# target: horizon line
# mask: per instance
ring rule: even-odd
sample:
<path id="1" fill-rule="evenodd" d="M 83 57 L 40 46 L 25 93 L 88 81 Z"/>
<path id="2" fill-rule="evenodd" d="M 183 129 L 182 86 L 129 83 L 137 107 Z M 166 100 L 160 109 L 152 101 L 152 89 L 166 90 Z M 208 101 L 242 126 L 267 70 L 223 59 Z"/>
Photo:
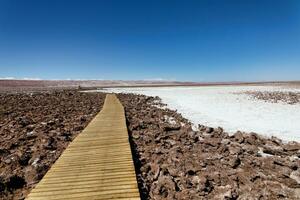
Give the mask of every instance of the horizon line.
<path id="1" fill-rule="evenodd" d="M 230 81 L 198 81 L 178 80 L 158 79 L 133 79 L 129 80 L 115 79 L 69 79 L 71 78 L 65 79 L 51 79 L 31 78 L 21 78 L 7 77 L 3 77 L 5 78 L 0 77 L 0 81 L 67 81 L 79 81 L 77 82 L 86 81 L 100 81 L 98 82 L 107 81 L 114 81 L 133 82 L 161 82 L 190 83 L 275 83 L 294 82 L 300 82 L 300 78 L 299 80 L 265 80 L 247 81 L 243 81 L 239 80 L 239 81 L 234 80 Z"/>

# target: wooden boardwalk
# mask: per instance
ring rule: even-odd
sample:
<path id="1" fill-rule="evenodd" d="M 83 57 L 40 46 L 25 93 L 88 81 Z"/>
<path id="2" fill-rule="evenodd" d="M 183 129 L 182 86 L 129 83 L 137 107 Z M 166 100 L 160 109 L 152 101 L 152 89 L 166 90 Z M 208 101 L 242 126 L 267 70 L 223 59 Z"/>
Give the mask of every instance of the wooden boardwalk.
<path id="1" fill-rule="evenodd" d="M 43 178 L 30 193 L 27 198 L 29 200 L 85 199 L 93 200 L 98 199 L 129 199 L 136 200 L 140 199 L 132 157 L 128 136 L 125 118 L 124 109 L 122 105 L 115 95 L 107 94 L 104 105 L 102 110 L 78 136 L 74 140 L 67 148 Z"/>

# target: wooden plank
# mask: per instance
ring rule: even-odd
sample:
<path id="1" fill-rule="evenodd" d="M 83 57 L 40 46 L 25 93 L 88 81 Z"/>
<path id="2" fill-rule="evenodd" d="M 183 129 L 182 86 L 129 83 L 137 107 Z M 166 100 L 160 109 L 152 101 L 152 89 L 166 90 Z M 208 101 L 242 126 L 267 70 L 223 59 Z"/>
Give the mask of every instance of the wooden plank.
<path id="1" fill-rule="evenodd" d="M 30 193 L 26 199 L 28 200 L 75 199 L 86 199 L 90 200 L 103 199 L 117 199 L 140 200 L 130 146 L 128 138 L 124 109 L 122 105 L 115 95 L 109 93 L 106 97 L 104 105 L 102 110 L 74 140 L 67 148 L 60 157 L 37 185 Z"/>

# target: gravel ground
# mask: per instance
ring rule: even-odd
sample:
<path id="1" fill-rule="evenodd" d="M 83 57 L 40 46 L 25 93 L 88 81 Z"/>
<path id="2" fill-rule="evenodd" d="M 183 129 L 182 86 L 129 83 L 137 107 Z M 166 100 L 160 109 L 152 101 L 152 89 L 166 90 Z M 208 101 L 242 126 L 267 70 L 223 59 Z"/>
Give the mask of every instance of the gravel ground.
<path id="1" fill-rule="evenodd" d="M 39 181 L 67 146 L 76 136 L 100 110 L 104 101 L 105 94 L 101 93 L 81 93 L 74 91 L 50 91 L 46 92 L 27 93 L 7 94 L 4 93 L 0 94 L 0 169 L 0 199 L 23 199 L 28 193 Z"/>
<path id="2" fill-rule="evenodd" d="M 277 91 L 273 92 L 263 91 L 248 91 L 244 93 L 254 98 L 260 100 L 267 101 L 265 102 L 277 103 L 281 102 L 293 105 L 293 104 L 297 104 L 300 103 L 300 92 L 283 92 Z"/>
<path id="3" fill-rule="evenodd" d="M 213 128 L 199 125 L 199 130 L 193 130 L 190 123 L 179 114 L 169 109 L 162 109 L 158 97 L 147 97 L 142 95 L 124 94 L 118 94 L 119 98 L 125 107 L 128 126 L 140 190 L 142 194 L 142 199 L 151 199 L 155 200 L 162 199 L 266 199 L 300 199 L 300 144 L 295 142 L 284 143 L 276 137 L 266 138 L 254 133 L 237 132 L 230 136 L 220 128 Z"/>

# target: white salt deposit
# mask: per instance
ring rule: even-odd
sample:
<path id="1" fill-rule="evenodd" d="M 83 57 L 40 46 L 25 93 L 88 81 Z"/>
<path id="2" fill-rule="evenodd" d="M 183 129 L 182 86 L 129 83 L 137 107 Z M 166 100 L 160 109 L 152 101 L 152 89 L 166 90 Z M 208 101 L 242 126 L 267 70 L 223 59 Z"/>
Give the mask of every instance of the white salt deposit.
<path id="1" fill-rule="evenodd" d="M 271 103 L 253 99 L 245 94 L 234 94 L 246 91 L 295 91 L 300 92 L 300 89 L 292 88 L 287 88 L 267 86 L 208 86 L 204 87 L 175 87 L 131 88 L 113 88 L 104 91 L 117 92 L 134 93 L 152 96 L 159 96 L 162 100 L 170 108 L 178 111 L 186 118 L 196 125 L 201 124 L 208 126 L 215 127 L 219 126 L 229 133 L 233 133 L 238 130 L 248 132 L 254 132 L 268 136 L 275 136 L 287 141 L 293 140 L 300 142 L 300 104 L 291 105 L 283 103 Z"/>
<path id="2" fill-rule="evenodd" d="M 174 117 L 169 117 L 171 116 L 164 115 L 164 118 L 166 122 L 172 125 L 175 125 L 176 123 L 176 121 Z"/>
<path id="3" fill-rule="evenodd" d="M 258 152 L 259 155 L 263 157 L 269 157 L 274 155 L 270 154 L 264 153 L 262 148 L 260 147 L 258 147 L 259 151 Z"/>

